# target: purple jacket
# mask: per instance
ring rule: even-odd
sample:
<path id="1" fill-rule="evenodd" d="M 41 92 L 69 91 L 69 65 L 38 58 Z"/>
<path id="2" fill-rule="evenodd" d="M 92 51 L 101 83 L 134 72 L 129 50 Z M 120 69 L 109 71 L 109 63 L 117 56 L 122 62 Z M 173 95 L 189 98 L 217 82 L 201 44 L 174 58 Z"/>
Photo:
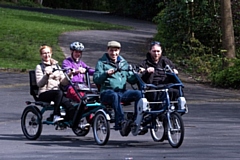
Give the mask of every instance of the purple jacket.
<path id="1" fill-rule="evenodd" d="M 80 61 L 76 63 L 70 56 L 69 58 L 67 58 L 63 61 L 62 66 L 62 68 L 71 68 L 76 70 L 80 67 L 86 68 L 87 69 L 88 67 L 89 71 L 89 75 L 93 75 L 94 71 L 94 69 L 93 69 L 88 66 L 82 61 L 80 59 Z M 84 80 L 85 74 L 73 74 L 72 81 L 74 83 L 80 83 L 84 82 Z"/>

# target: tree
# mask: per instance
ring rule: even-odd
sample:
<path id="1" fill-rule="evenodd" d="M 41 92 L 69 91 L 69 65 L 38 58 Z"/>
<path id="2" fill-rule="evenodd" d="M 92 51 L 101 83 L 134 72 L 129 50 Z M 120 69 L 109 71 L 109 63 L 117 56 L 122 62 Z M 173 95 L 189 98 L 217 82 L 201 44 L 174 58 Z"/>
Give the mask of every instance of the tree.
<path id="1" fill-rule="evenodd" d="M 233 22 L 232 15 L 231 4 L 231 0 L 221 0 L 221 11 L 222 29 L 222 45 L 224 50 L 226 50 L 226 52 L 225 56 L 228 58 L 234 58 L 236 57 L 235 48 L 235 42 L 234 35 Z"/>
<path id="2" fill-rule="evenodd" d="M 43 1 L 44 0 L 35 0 L 35 3 L 42 5 Z"/>

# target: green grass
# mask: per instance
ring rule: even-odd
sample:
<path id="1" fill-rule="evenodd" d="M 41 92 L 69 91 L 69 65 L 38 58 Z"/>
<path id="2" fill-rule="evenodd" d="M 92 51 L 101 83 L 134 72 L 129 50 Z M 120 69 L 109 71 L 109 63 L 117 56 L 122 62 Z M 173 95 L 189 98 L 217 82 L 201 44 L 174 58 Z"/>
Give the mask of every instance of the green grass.
<path id="1" fill-rule="evenodd" d="M 99 30 L 122 29 L 129 29 L 129 28 L 122 26 L 110 24 L 84 20 L 76 19 L 68 17 L 58 16 L 48 14 L 44 14 L 35 12 L 30 12 L 11 9 L 5 9 L 0 7 L 0 69 L 16 69 L 24 71 L 30 69 L 34 69 L 36 65 L 40 62 L 39 47 L 43 44 L 49 45 L 53 48 L 54 58 L 61 62 L 64 58 L 63 53 L 58 45 L 58 38 L 61 33 L 69 31 L 86 30 Z"/>

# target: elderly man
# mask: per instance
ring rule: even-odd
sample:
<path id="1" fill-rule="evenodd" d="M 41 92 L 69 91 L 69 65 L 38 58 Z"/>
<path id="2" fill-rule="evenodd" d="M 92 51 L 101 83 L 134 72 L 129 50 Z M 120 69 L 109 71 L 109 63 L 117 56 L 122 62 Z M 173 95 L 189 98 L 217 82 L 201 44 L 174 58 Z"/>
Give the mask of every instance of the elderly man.
<path id="1" fill-rule="evenodd" d="M 111 105 L 114 109 L 115 113 L 115 130 L 121 130 L 122 136 L 127 136 L 130 131 L 125 131 L 129 124 L 124 121 L 124 114 L 122 109 L 121 102 L 125 103 L 135 101 L 135 115 L 136 113 L 136 108 L 137 103 L 142 96 L 140 91 L 136 90 L 126 90 L 126 82 L 133 84 L 137 82 L 136 78 L 132 72 L 127 71 L 128 67 L 127 61 L 120 55 L 121 45 L 118 41 L 110 41 L 107 45 L 107 51 L 98 61 L 95 68 L 95 72 L 93 76 L 93 80 L 96 84 L 102 86 L 100 87 L 101 97 L 101 101 L 105 103 L 106 102 Z"/>

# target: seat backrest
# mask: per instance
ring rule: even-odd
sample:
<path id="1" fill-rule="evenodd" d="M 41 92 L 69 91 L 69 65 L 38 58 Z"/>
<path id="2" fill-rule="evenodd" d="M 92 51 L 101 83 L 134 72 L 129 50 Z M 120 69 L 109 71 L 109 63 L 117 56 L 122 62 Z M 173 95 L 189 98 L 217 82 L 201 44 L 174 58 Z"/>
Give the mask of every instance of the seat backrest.
<path id="1" fill-rule="evenodd" d="M 30 82 L 30 95 L 32 95 L 36 102 L 37 100 L 38 102 L 38 93 L 39 87 L 37 86 L 36 77 L 35 70 L 31 70 L 30 72 L 29 70 L 29 76 L 30 80 L 29 78 Z"/>

